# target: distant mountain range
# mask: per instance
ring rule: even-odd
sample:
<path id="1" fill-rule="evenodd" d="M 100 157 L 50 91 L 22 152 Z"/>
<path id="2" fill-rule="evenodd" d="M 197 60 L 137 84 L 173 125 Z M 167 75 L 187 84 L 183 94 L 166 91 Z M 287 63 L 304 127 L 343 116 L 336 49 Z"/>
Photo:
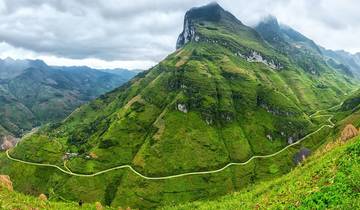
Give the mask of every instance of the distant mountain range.
<path id="1" fill-rule="evenodd" d="M 69 67 L 49 66 L 41 60 L 16 60 L 8 58 L 3 60 L 0 59 L 0 146 L 2 142 L 1 138 L 12 139 L 21 136 L 26 131 L 30 130 L 34 127 L 41 125 L 48 122 L 55 122 L 61 120 L 73 111 L 77 107 L 86 102 L 114 89 L 126 82 L 139 72 L 123 69 L 105 70 L 97 70 L 86 67 Z"/>

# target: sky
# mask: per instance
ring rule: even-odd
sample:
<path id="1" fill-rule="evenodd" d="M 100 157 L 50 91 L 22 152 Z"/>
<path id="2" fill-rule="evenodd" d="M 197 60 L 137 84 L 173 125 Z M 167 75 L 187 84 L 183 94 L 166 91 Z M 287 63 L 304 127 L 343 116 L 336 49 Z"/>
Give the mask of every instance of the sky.
<path id="1" fill-rule="evenodd" d="M 51 65 L 86 65 L 96 68 L 113 68 L 146 69 L 156 64 L 174 51 L 177 37 L 182 30 L 183 20 L 185 12 L 192 7 L 206 4 L 214 1 L 204 0 L 0 0 L 0 58 L 12 57 L 18 59 L 41 59 Z M 277 17 L 280 22 L 292 27 L 326 48 L 337 50 L 343 49 L 352 53 L 360 52 L 360 2 L 356 0 L 218 0 L 217 2 L 225 9 L 231 12 L 246 25 L 253 26 L 260 20 L 269 15 Z"/>

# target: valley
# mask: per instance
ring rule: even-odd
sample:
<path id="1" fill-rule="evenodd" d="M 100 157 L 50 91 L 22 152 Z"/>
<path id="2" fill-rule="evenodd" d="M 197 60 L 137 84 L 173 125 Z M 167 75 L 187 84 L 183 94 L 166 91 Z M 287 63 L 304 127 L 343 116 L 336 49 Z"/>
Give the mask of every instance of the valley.
<path id="1" fill-rule="evenodd" d="M 335 208 L 342 199 L 333 188 L 331 192 L 338 196 L 335 203 L 327 202 L 324 193 L 328 188 L 346 183 L 343 195 L 352 195 L 343 205 L 349 206 L 357 197 L 354 183 L 347 183 L 358 174 L 358 132 L 360 125 L 360 82 L 356 56 L 335 51 L 327 50 L 291 27 L 279 23 L 275 17 L 270 16 L 251 28 L 215 2 L 186 11 L 183 28 L 176 42 L 176 50 L 150 69 L 139 73 L 127 82 L 118 77 L 110 76 L 107 69 L 100 73 L 94 70 L 62 67 L 58 69 L 31 68 L 9 80 L 0 80 L 0 93 L 11 94 L 18 105 L 0 106 L 22 108 L 38 117 L 35 121 L 27 122 L 21 113 L 15 122 L 21 122 L 13 132 L 8 124 L 0 123 L 0 133 L 16 133 L 19 138 L 21 131 L 40 126 L 37 130 L 25 136 L 12 148 L 0 154 L 0 173 L 10 176 L 15 191 L 28 195 L 38 196 L 43 194 L 57 205 L 74 205 L 78 202 L 84 202 L 90 208 L 98 201 L 104 208 L 167 209 L 223 209 L 296 208 Z M 66 101 L 44 97 L 58 93 Z M 338 180 L 327 184 L 325 178 L 337 176 Z M 313 190 L 316 184 L 311 184 L 312 177 L 321 189 Z M 25 86 L 35 91 L 23 93 Z M 36 78 L 39 83 L 29 82 L 28 78 Z M 310 193 L 297 187 L 304 186 Z M 273 200 L 268 202 L 267 197 L 268 193 Z M 350 173 L 342 164 L 349 166 Z M 317 201 L 325 203 L 317 206 Z M 292 184 L 288 190 L 287 182 Z"/>

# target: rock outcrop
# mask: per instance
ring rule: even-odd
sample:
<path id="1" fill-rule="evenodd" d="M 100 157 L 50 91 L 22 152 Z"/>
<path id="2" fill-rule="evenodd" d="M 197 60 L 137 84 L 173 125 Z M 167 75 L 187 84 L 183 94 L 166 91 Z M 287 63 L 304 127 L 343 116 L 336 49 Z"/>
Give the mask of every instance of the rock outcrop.
<path id="1" fill-rule="evenodd" d="M 359 133 L 359 132 L 357 128 L 351 124 L 347 124 L 341 133 L 341 137 L 340 137 L 342 141 L 346 141 L 360 134 Z"/>
<path id="2" fill-rule="evenodd" d="M 311 154 L 311 151 L 310 150 L 306 148 L 302 148 L 299 152 L 295 154 L 293 159 L 295 164 L 299 164 L 304 160 Z"/>
<path id="3" fill-rule="evenodd" d="M 0 151 L 2 150 L 4 151 L 9 149 L 15 146 L 16 144 L 19 140 L 19 139 L 14 137 L 10 135 L 6 135 L 8 136 L 5 136 L 1 138 L 0 139 Z"/>
<path id="4" fill-rule="evenodd" d="M 9 176 L 5 175 L 0 175 L 0 188 L 3 187 L 7 188 L 8 190 L 13 191 L 13 185 L 11 180 Z"/>
<path id="5" fill-rule="evenodd" d="M 185 113 L 189 112 L 188 111 L 188 110 L 185 104 L 178 103 L 180 104 L 177 105 L 177 109 L 182 112 Z"/>
<path id="6" fill-rule="evenodd" d="M 46 195 L 44 194 L 40 194 L 38 198 L 39 198 L 40 201 L 47 201 L 48 199 Z"/>
<path id="7" fill-rule="evenodd" d="M 95 204 L 96 210 L 103 210 L 104 209 L 101 203 L 100 202 L 96 202 Z"/>
<path id="8" fill-rule="evenodd" d="M 282 68 L 281 65 L 280 65 L 276 63 L 272 60 L 269 61 L 264 58 L 261 54 L 255 51 L 251 51 L 253 52 L 248 56 L 246 58 L 248 62 L 255 62 L 262 63 L 266 65 L 272 69 L 280 69 Z"/>

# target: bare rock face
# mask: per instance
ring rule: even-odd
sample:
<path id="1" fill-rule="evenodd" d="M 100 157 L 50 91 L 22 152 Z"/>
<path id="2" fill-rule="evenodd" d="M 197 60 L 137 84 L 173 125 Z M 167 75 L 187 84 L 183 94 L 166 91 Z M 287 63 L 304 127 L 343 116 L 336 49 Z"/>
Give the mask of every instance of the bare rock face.
<path id="1" fill-rule="evenodd" d="M 303 161 L 311 154 L 311 150 L 310 150 L 306 148 L 302 148 L 301 150 L 300 148 L 300 151 L 294 155 L 293 160 L 295 164 L 299 164 Z"/>
<path id="2" fill-rule="evenodd" d="M 100 202 L 96 202 L 95 204 L 96 210 L 103 210 L 104 209 L 101 203 Z"/>
<path id="3" fill-rule="evenodd" d="M 46 195 L 44 194 L 40 194 L 39 196 L 39 200 L 43 201 L 47 201 L 48 199 Z"/>
<path id="4" fill-rule="evenodd" d="M 19 139 L 14 137 L 10 135 L 8 135 L 1 138 L 0 136 L 0 151 L 2 150 L 4 151 L 14 147 L 19 140 Z"/>
<path id="5" fill-rule="evenodd" d="M 97 159 L 98 157 L 96 153 L 94 152 L 90 152 L 89 155 L 92 159 Z"/>
<path id="6" fill-rule="evenodd" d="M 177 106 L 177 109 L 182 112 L 187 113 L 188 112 L 187 108 L 185 104 L 180 104 L 180 102 Z"/>
<path id="7" fill-rule="evenodd" d="M 192 24 L 188 18 L 185 18 L 184 23 L 184 29 L 183 31 L 178 38 L 176 46 L 177 49 L 181 48 L 184 45 L 190 41 L 194 40 L 195 38 L 195 28 Z"/>
<path id="8" fill-rule="evenodd" d="M 13 191 L 13 185 L 11 180 L 9 176 L 5 175 L 0 175 L 0 188 L 3 187 L 7 188 L 8 190 Z"/>
<path id="9" fill-rule="evenodd" d="M 359 135 L 359 131 L 352 124 L 348 124 L 348 126 L 347 124 L 341 133 L 341 137 L 340 137 L 342 141 L 346 141 L 354 137 Z"/>
<path id="10" fill-rule="evenodd" d="M 269 61 L 264 58 L 261 54 L 255 51 L 254 51 L 246 58 L 248 62 L 259 62 L 264 64 L 268 66 L 273 69 L 278 69 L 282 68 L 281 65 L 277 64 L 272 60 Z"/>

